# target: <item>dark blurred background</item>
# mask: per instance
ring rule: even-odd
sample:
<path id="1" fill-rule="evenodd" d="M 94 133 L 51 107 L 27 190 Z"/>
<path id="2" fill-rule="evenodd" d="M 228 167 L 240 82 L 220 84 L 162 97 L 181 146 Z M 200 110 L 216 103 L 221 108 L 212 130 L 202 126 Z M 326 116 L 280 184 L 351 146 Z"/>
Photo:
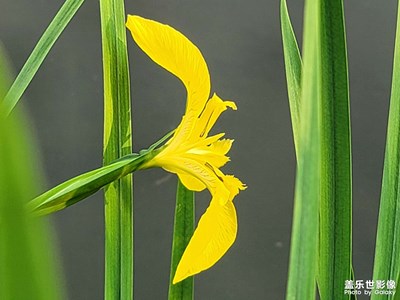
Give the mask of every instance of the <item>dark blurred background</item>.
<path id="1" fill-rule="evenodd" d="M 126 13 L 139 15 L 169 24 L 182 32 L 200 48 L 208 64 L 212 80 L 212 89 L 224 99 L 234 99 L 240 109 L 236 112 L 229 111 L 224 114 L 215 128 L 215 132 L 224 132 L 236 141 L 230 153 L 232 160 L 223 170 L 238 177 L 250 187 L 235 199 L 239 221 L 239 232 L 235 244 L 218 264 L 194 278 L 196 299 L 283 299 L 285 292 L 292 216 L 295 162 L 284 70 L 279 19 L 279 0 L 228 1 L 126 0 Z M 48 188 L 76 175 L 101 165 L 103 117 L 101 49 L 99 1 L 86 1 L 50 53 L 26 92 L 24 102 L 31 115 L 32 123 L 37 133 Z M 354 219 L 354 266 L 357 279 L 371 279 L 390 89 L 397 2 L 364 0 L 345 2 L 348 40 L 353 147 Z M 150 170 L 135 175 L 135 272 L 135 299 L 166 299 L 167 295 L 176 177 L 161 170 Z M 102 299 L 104 269 L 103 196 L 100 192 L 88 199 L 52 216 L 61 253 L 69 299 Z M 178 124 L 185 108 L 185 90 L 178 80 L 149 60 L 128 35 L 128 42 L 131 70 L 134 143 L 135 152 L 149 145 Z M 9 53 L 16 71 L 20 69 L 42 33 L 64 1 L 58 0 L 0 0 L 0 37 Z M 287 0 L 297 35 L 301 40 L 303 1 Z M 198 216 L 202 214 L 210 199 L 208 191 L 197 196 Z"/>

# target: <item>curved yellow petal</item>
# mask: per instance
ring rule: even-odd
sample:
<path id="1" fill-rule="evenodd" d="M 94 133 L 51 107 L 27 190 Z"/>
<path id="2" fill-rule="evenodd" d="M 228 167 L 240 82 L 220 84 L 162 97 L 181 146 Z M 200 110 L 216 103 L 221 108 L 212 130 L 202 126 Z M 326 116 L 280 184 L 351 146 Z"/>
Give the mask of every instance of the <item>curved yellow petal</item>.
<path id="1" fill-rule="evenodd" d="M 230 161 L 230 158 L 220 153 L 215 152 L 211 151 L 208 147 L 204 148 L 192 149 L 183 155 L 185 156 L 185 157 L 205 163 L 207 163 L 215 167 L 215 168 L 219 168 L 223 166 L 229 161 Z"/>
<path id="2" fill-rule="evenodd" d="M 224 178 L 224 183 L 226 187 L 229 191 L 230 192 L 229 199 L 231 201 L 232 201 L 234 197 L 238 194 L 240 190 L 244 190 L 248 187 L 244 184 L 237 178 L 232 175 L 225 175 Z"/>
<path id="3" fill-rule="evenodd" d="M 184 157 L 171 157 L 167 159 L 162 160 L 158 160 L 156 156 L 153 160 L 156 165 L 162 166 L 166 171 L 174 173 L 178 175 L 185 175 L 194 177 L 206 185 L 213 197 L 222 203 L 228 201 L 230 193 L 221 180 L 223 175 L 222 172 L 208 164 L 204 164 L 199 161 L 191 159 Z"/>
<path id="4" fill-rule="evenodd" d="M 206 185 L 202 182 L 196 178 L 190 175 L 187 175 L 182 173 L 178 173 L 177 175 L 184 186 L 188 189 L 192 191 L 196 191 L 198 192 L 203 191 L 206 187 Z"/>
<path id="5" fill-rule="evenodd" d="M 207 162 L 216 168 L 220 168 L 230 161 L 230 158 L 226 155 L 232 146 L 233 140 L 227 139 L 219 140 L 215 141 L 207 146 L 200 146 L 190 150 L 185 153 L 197 155 L 194 159 L 205 162 Z"/>
<path id="6" fill-rule="evenodd" d="M 195 231 L 178 265 L 173 281 L 174 284 L 183 280 L 188 277 L 198 273 L 211 267 L 223 256 L 233 243 L 236 237 L 237 231 L 237 219 L 235 207 L 231 201 L 222 206 L 217 201 L 211 201 L 211 204 L 201 218 Z"/>
<path id="7" fill-rule="evenodd" d="M 208 134 L 221 114 L 221 113 L 225 111 L 228 107 L 236 110 L 237 108 L 235 103 L 231 101 L 224 101 L 218 96 L 214 93 L 212 97 L 208 101 L 205 107 L 197 121 L 194 129 L 190 137 L 191 140 L 197 140 L 200 138 L 205 138 Z"/>
<path id="8" fill-rule="evenodd" d="M 220 133 L 215 135 L 207 137 L 206 139 L 200 139 L 197 141 L 192 141 L 190 142 L 191 148 L 196 148 L 213 144 L 225 135 L 225 133 Z"/>
<path id="9" fill-rule="evenodd" d="M 224 155 L 228 153 L 234 141 L 233 139 L 221 139 L 223 140 L 218 140 L 213 143 L 208 147 L 210 147 L 210 151 L 218 153 Z"/>
<path id="10" fill-rule="evenodd" d="M 210 77 L 206 63 L 199 49 L 187 38 L 182 34 L 170 26 L 137 16 L 128 15 L 126 26 L 131 31 L 133 38 L 140 48 L 155 62 L 179 78 L 186 87 L 188 95 L 186 112 L 195 111 L 199 114 L 203 109 L 210 94 Z"/>

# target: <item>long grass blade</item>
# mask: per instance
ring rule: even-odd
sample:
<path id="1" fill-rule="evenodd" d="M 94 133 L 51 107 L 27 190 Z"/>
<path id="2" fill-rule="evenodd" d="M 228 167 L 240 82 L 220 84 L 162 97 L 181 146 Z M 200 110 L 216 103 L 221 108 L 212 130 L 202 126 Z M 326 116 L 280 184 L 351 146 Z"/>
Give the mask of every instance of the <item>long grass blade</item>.
<path id="1" fill-rule="evenodd" d="M 296 179 L 295 198 L 289 268 L 287 291 L 286 300 L 300 299 L 309 300 L 315 298 L 315 282 L 317 261 L 318 221 L 319 189 L 319 156 L 320 152 L 319 145 L 318 108 L 319 84 L 318 76 L 319 68 L 319 61 L 318 36 L 319 20 L 318 0 L 307 0 L 305 4 L 305 21 L 303 54 L 304 52 L 304 63 L 302 77 L 301 102 L 301 113 L 302 118 L 299 135 L 298 154 L 298 164 Z"/>
<path id="2" fill-rule="evenodd" d="M 397 18 L 397 25 L 393 67 L 392 86 L 389 114 L 387 133 L 386 149 L 382 184 L 381 197 L 376 243 L 374 267 L 373 276 L 374 280 L 396 280 L 400 278 L 400 198 L 399 194 L 400 174 L 400 106 L 400 9 Z M 370 299 L 393 299 L 393 297 L 388 295 L 374 295 Z M 400 294 L 398 291 L 395 295 Z"/>
<path id="3" fill-rule="evenodd" d="M 104 89 L 104 166 L 114 160 L 132 152 L 131 121 L 130 86 L 125 21 L 124 0 L 100 0 L 100 7 L 102 38 Z M 105 262 L 105 299 L 133 299 L 133 196 L 132 175 L 129 175 L 111 184 L 105 189 L 105 233 L 106 237 L 105 248 L 106 257 Z"/>
<path id="4" fill-rule="evenodd" d="M 2 70 L 0 73 L 0 104 L 3 99 L 4 99 L 5 95 L 6 95 L 11 83 L 11 77 L 12 69 L 4 46 L 2 42 L 0 40 L 0 70 Z M 2 113 L 0 110 L 0 113 L 4 114 L 4 110 Z"/>
<path id="5" fill-rule="evenodd" d="M 321 166 L 320 181 L 321 187 L 320 210 L 319 257 L 318 280 L 318 286 L 321 300 L 332 299 L 332 300 L 349 299 L 349 295 L 344 294 L 343 289 L 345 280 L 350 280 L 351 276 L 352 230 L 352 179 L 350 119 L 349 102 L 347 57 L 344 20 L 343 0 L 320 0 L 321 6 L 321 24 L 320 28 L 321 34 L 320 44 L 321 50 L 321 102 L 320 106 L 321 154 Z"/>
<path id="6" fill-rule="evenodd" d="M 32 138 L 26 130 L 28 124 L 19 111 L 6 119 L 4 112 L 0 112 L 0 223 L 0 299 L 22 299 L 43 300 L 64 299 L 61 281 L 62 277 L 56 259 L 56 253 L 52 243 L 50 231 L 46 220 L 34 218 L 26 211 L 25 204 L 36 191 L 41 183 L 39 179 L 40 175 L 36 169 L 37 160 L 34 154 Z M 0 100 L 4 97 L 6 88 L 8 88 L 8 66 L 0 43 Z"/>
<path id="7" fill-rule="evenodd" d="M 36 73 L 52 47 L 68 24 L 81 6 L 84 0 L 66 0 L 65 2 L 52 21 L 38 42 L 15 80 L 3 101 L 4 110 L 6 114 L 10 113 L 18 102 L 21 97 Z"/>
<path id="8" fill-rule="evenodd" d="M 298 151 L 300 123 L 301 115 L 300 116 L 301 108 L 300 110 L 301 104 L 300 105 L 301 97 L 301 84 L 302 64 L 300 52 L 291 22 L 286 2 L 286 0 L 281 0 L 280 13 L 282 37 L 284 54 L 286 76 L 290 111 L 291 115 L 292 127 L 296 154 Z"/>
<path id="9" fill-rule="evenodd" d="M 176 271 L 176 269 L 185 249 L 189 242 L 194 232 L 194 221 L 195 217 L 194 210 L 194 192 L 187 189 L 178 179 L 178 183 L 176 197 L 175 217 L 174 224 L 173 239 L 172 250 L 171 265 L 170 278 L 168 300 L 188 300 L 193 299 L 194 293 L 193 294 L 194 276 L 190 277 L 176 284 L 171 284 Z"/>

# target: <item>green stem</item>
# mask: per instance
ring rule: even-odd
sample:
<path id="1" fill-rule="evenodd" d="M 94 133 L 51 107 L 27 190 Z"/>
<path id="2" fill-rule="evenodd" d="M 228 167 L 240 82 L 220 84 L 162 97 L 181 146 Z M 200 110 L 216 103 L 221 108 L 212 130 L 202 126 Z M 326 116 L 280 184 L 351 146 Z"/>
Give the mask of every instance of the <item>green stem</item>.
<path id="1" fill-rule="evenodd" d="M 171 284 L 176 271 L 176 269 L 185 249 L 189 242 L 194 232 L 194 221 L 195 217 L 194 210 L 194 192 L 187 189 L 178 179 L 175 214 L 172 249 L 171 266 L 169 291 L 168 300 L 188 300 L 193 299 L 193 290 L 194 280 L 192 276 L 176 284 Z"/>
<path id="2" fill-rule="evenodd" d="M 126 38 L 124 5 L 123 0 L 100 0 L 103 57 L 105 114 L 104 123 L 104 165 L 132 151 L 131 126 L 130 90 Z M 105 299 L 133 299 L 133 213 L 132 176 L 129 175 L 109 185 L 105 191 Z"/>

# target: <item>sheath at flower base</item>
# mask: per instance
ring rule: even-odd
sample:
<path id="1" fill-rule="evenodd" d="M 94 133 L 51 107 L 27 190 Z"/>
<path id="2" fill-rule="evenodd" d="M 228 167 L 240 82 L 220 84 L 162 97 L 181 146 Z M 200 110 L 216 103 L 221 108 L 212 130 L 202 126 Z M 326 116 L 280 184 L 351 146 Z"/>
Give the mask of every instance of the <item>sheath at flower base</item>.
<path id="1" fill-rule="evenodd" d="M 223 139 L 224 133 L 208 136 L 211 129 L 222 112 L 229 108 L 236 110 L 236 104 L 230 101 L 223 101 L 215 93 L 209 100 L 210 90 L 210 77 L 206 63 L 199 49 L 183 35 L 169 26 L 137 16 L 128 16 L 127 25 L 139 47 L 155 62 L 179 78 L 187 88 L 187 104 L 185 113 L 173 136 L 153 159 L 145 164 L 142 168 L 161 167 L 170 172 L 177 174 L 184 185 L 189 189 L 195 191 L 201 191 L 206 188 L 210 191 L 212 198 L 210 205 L 202 216 L 194 233 L 178 265 L 173 281 L 176 283 L 213 266 L 226 252 L 234 242 L 237 232 L 237 220 L 235 208 L 232 199 L 242 190 L 247 188 L 241 181 L 233 176 L 223 174 L 219 169 L 230 160 L 226 155 L 231 147 L 233 140 Z"/>

